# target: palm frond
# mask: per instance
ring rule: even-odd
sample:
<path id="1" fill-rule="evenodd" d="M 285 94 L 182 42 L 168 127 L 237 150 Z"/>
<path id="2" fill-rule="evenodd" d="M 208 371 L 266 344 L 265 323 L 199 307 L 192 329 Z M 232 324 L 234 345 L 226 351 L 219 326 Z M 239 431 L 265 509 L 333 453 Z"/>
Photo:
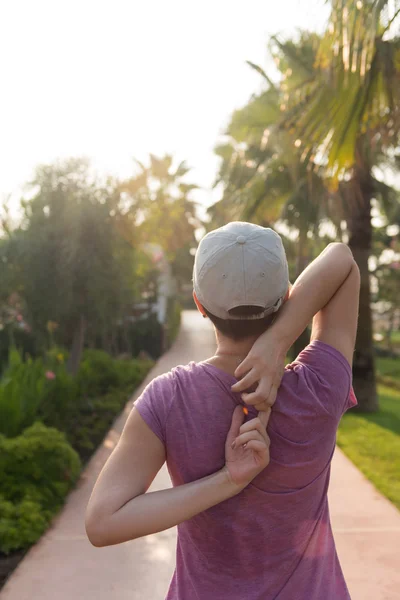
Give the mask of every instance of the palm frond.
<path id="1" fill-rule="evenodd" d="M 275 89 L 276 87 L 276 83 L 272 81 L 262 68 L 254 63 L 248 60 L 245 62 L 253 69 L 257 72 L 266 80 L 270 87 Z"/>

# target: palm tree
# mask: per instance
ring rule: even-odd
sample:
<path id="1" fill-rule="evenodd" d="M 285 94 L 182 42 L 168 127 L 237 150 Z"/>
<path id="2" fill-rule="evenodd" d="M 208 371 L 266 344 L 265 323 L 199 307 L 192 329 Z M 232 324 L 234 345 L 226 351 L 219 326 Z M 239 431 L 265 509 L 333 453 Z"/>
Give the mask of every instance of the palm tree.
<path id="1" fill-rule="evenodd" d="M 274 38 L 277 60 L 283 60 L 287 67 L 282 86 L 286 96 L 281 127 L 292 132 L 304 152 L 303 157 L 317 157 L 319 164 L 324 166 L 326 175 L 339 190 L 349 235 L 349 245 L 361 271 L 361 285 L 359 323 L 353 369 L 354 385 L 360 406 L 365 411 L 374 411 L 378 408 L 374 368 L 370 284 L 368 264 L 372 241 L 371 204 L 374 197 L 380 199 L 389 214 L 398 199 L 391 189 L 375 178 L 376 168 L 384 164 L 394 166 L 399 159 L 396 153 L 400 131 L 400 37 L 393 34 L 399 11 L 400 1 L 372 0 L 356 2 L 352 0 L 333 0 L 329 27 L 318 48 L 312 70 L 298 53 L 293 42 L 283 43 Z"/>
<path id="2" fill-rule="evenodd" d="M 223 185 L 223 198 L 209 209 L 212 227 L 219 226 L 232 219 L 251 220 L 265 226 L 271 226 L 279 220 L 298 231 L 296 245 L 296 259 L 291 270 L 295 279 L 313 258 L 321 221 L 328 218 L 332 221 L 339 237 L 341 216 L 337 210 L 332 211 L 333 195 L 324 184 L 319 168 L 310 161 L 306 163 L 302 158 L 303 150 L 293 146 L 292 135 L 286 131 L 280 131 L 278 125 L 281 120 L 282 92 L 281 87 L 271 81 L 261 67 L 249 63 L 265 80 L 267 89 L 252 98 L 246 106 L 234 113 L 226 133 L 229 138 L 215 149 L 221 160 L 220 169 L 215 185 Z M 302 37 L 299 45 L 306 61 L 313 57 L 308 47 L 315 42 L 316 36 L 307 34 Z M 307 330 L 296 342 L 291 353 L 297 355 L 310 340 Z"/>
<path id="3" fill-rule="evenodd" d="M 195 202 L 190 199 L 190 192 L 198 187 L 182 180 L 190 170 L 184 161 L 175 167 L 173 163 L 173 157 L 168 154 L 161 158 L 151 155 L 148 168 L 138 161 L 139 173 L 121 185 L 121 190 L 126 196 L 127 215 L 131 217 L 137 236 L 142 243 L 156 243 L 162 246 L 171 264 L 173 271 L 179 285 L 191 280 L 193 264 L 193 256 L 190 251 L 196 247 L 195 229 L 201 225 L 196 212 L 197 207 Z"/>

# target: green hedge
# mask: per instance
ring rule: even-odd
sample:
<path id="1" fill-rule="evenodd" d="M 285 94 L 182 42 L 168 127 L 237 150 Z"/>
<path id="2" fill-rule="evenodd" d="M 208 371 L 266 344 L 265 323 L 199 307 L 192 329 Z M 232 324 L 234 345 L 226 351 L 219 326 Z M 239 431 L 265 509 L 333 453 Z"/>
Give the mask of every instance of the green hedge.
<path id="1" fill-rule="evenodd" d="M 82 467 L 99 445 L 116 417 L 121 412 L 129 398 L 152 366 L 153 361 L 133 360 L 117 360 L 100 350 L 85 350 L 77 377 L 73 377 L 67 373 L 65 366 L 67 355 L 64 351 L 54 348 L 44 360 L 40 358 L 24 362 L 19 352 L 13 349 L 9 356 L 9 365 L 0 383 L 0 433 L 0 473 L 0 555 L 27 549 L 40 538 L 63 503 L 65 497 L 77 479 Z M 46 370 L 51 371 L 51 378 L 46 377 Z"/>
<path id="2" fill-rule="evenodd" d="M 10 324 L 7 324 L 4 328 L 0 330 L 0 374 L 7 367 L 9 356 L 9 352 L 13 344 L 10 340 L 13 340 L 15 345 L 20 348 L 23 356 L 27 354 L 31 356 L 37 356 L 38 352 L 38 343 L 32 333 L 29 333 Z"/>
<path id="3" fill-rule="evenodd" d="M 0 551 L 7 554 L 13 550 L 27 548 L 39 538 L 48 526 L 53 516 L 60 508 L 66 495 L 78 478 L 81 468 L 81 462 L 77 453 L 68 443 L 64 434 L 41 423 L 35 423 L 20 435 L 10 439 L 0 434 Z"/>
<path id="4" fill-rule="evenodd" d="M 78 453 L 83 463 L 87 461 L 99 445 L 118 414 L 122 411 L 127 401 L 128 396 L 126 392 L 119 390 L 115 390 L 100 398 L 94 399 L 88 399 L 81 409 L 74 422 L 70 422 L 64 429 L 68 440 Z"/>
<path id="5" fill-rule="evenodd" d="M 68 441 L 78 453 L 83 463 L 87 461 L 92 453 L 101 442 L 115 418 L 123 409 L 129 397 L 144 378 L 153 364 L 153 361 L 127 360 L 117 360 L 101 350 L 85 350 L 77 377 L 73 378 L 60 369 L 56 377 L 51 383 L 51 388 L 48 396 L 42 404 L 39 413 L 39 417 L 46 425 L 55 427 L 65 433 Z"/>

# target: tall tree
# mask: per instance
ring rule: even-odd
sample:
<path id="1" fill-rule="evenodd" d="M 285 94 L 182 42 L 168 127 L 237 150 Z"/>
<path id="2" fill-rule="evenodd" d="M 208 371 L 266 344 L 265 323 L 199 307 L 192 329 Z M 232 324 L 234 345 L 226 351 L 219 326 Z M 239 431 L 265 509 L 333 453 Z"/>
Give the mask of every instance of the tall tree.
<path id="1" fill-rule="evenodd" d="M 378 406 L 375 378 L 372 332 L 370 281 L 368 264 L 372 242 L 371 203 L 373 198 L 380 198 L 385 206 L 397 201 L 390 189 L 375 178 L 375 168 L 385 163 L 393 165 L 399 160 L 396 154 L 400 130 L 400 38 L 395 33 L 400 3 L 396 1 L 372 0 L 357 2 L 350 0 L 333 0 L 329 27 L 319 46 L 312 70 L 299 56 L 293 43 L 282 43 L 275 39 L 277 60 L 281 57 L 289 66 L 282 84 L 286 93 L 282 126 L 292 133 L 304 152 L 303 157 L 317 156 L 320 164 L 324 165 L 327 177 L 340 189 L 349 235 L 349 245 L 361 271 L 361 285 L 359 323 L 353 369 L 355 389 L 362 411 L 375 411 Z"/>
<path id="2" fill-rule="evenodd" d="M 36 337 L 45 340 L 47 321 L 57 322 L 59 340 L 71 349 L 68 366 L 71 373 L 76 373 L 87 334 L 100 335 L 106 348 L 111 350 L 117 319 L 125 313 L 126 308 L 132 300 L 135 289 L 135 256 L 131 235 L 129 239 L 121 235 L 119 226 L 123 219 L 120 208 L 120 195 L 112 181 L 104 185 L 97 182 L 87 161 L 74 159 L 38 168 L 34 180 L 29 187 L 30 200 L 22 200 L 23 218 L 20 226 L 8 232 L 6 243 L 12 253 L 18 278 L 19 291 L 26 303 L 28 313 L 27 317 Z"/>
<path id="3" fill-rule="evenodd" d="M 136 223 L 138 239 L 143 243 L 156 243 L 162 246 L 171 264 L 173 272 L 179 285 L 191 281 L 193 265 L 193 251 L 197 246 L 195 231 L 201 224 L 196 211 L 196 204 L 190 197 L 191 192 L 198 186 L 185 182 L 185 179 L 190 170 L 183 161 L 175 167 L 172 155 L 167 154 L 162 159 L 150 154 L 149 167 L 138 162 L 139 172 L 121 185 L 121 191 L 125 194 L 127 215 Z"/>
<path id="4" fill-rule="evenodd" d="M 223 198 L 209 209 L 212 226 L 220 225 L 233 218 L 251 220 L 265 226 L 273 226 L 278 220 L 298 232 L 296 244 L 296 261 L 291 270 L 294 280 L 314 257 L 315 240 L 319 235 L 320 222 L 329 217 L 334 220 L 337 233 L 340 229 L 340 216 L 337 211 L 331 212 L 332 194 L 324 184 L 321 174 L 316 166 L 301 160 L 302 150 L 293 145 L 292 136 L 288 132 L 278 130 L 282 112 L 283 93 L 279 85 L 271 81 L 261 67 L 249 63 L 251 67 L 256 69 L 265 80 L 266 89 L 252 98 L 246 106 L 234 113 L 227 130 L 225 143 L 218 146 L 215 151 L 221 159 L 219 174 L 216 183 L 223 185 Z M 299 43 L 299 48 L 311 69 L 313 56 L 310 48 L 318 38 L 314 35 L 304 34 Z M 296 342 L 291 352 L 298 354 L 310 340 L 306 330 Z"/>

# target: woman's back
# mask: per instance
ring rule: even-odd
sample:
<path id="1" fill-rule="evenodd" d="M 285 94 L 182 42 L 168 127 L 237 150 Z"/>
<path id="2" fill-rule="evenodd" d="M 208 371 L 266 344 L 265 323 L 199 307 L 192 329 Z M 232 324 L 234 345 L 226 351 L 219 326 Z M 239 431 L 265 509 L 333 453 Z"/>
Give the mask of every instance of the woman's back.
<path id="1" fill-rule="evenodd" d="M 209 509 L 178 525 L 177 561 L 167 600 L 205 599 L 258 600 L 343 600 L 349 597 L 337 557 L 330 524 L 327 496 L 331 459 L 334 451 L 337 426 L 344 411 L 350 407 L 351 369 L 343 355 L 331 346 L 320 341 L 313 341 L 286 370 L 268 426 L 271 460 L 269 465 L 239 494 Z M 213 473 L 225 465 L 225 443 L 235 406 L 241 402 L 239 394 L 232 393 L 231 386 L 236 380 L 229 374 L 208 363 L 190 363 L 156 379 L 149 385 L 135 404 L 142 417 L 166 446 L 168 469 L 174 486 L 194 481 Z M 257 411 L 250 407 L 247 421 L 257 416 Z"/>

